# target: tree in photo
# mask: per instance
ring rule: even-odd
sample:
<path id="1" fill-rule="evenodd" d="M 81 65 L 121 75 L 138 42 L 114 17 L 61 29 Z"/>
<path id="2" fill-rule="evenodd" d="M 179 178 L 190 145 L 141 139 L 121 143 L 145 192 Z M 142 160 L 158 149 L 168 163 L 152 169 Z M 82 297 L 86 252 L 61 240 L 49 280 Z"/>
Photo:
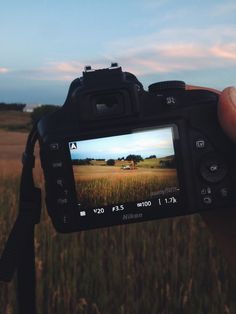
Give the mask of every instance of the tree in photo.
<path id="1" fill-rule="evenodd" d="M 128 161 L 133 161 L 134 163 L 135 166 L 138 162 L 143 161 L 143 157 L 142 159 L 141 155 L 137 155 L 131 154 L 127 156 L 126 159 Z"/>
<path id="2" fill-rule="evenodd" d="M 157 158 L 156 155 L 149 155 L 151 156 L 144 158 L 147 159 L 152 159 Z"/>
<path id="3" fill-rule="evenodd" d="M 115 160 L 113 159 L 108 159 L 106 163 L 108 166 L 114 166 L 115 164 Z"/>

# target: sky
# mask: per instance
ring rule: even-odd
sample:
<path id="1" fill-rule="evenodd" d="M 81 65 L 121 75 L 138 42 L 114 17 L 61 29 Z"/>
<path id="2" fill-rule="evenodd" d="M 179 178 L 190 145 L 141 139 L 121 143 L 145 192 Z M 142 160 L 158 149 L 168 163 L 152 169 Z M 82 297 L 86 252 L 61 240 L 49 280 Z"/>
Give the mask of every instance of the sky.
<path id="1" fill-rule="evenodd" d="M 70 149 L 71 157 L 73 159 L 83 159 L 87 158 L 100 159 L 110 159 L 126 158 L 129 154 L 141 155 L 142 158 L 146 158 L 152 155 L 156 155 L 156 157 L 163 157 L 167 156 L 174 155 L 174 150 L 172 136 L 172 127 L 165 127 L 165 128 L 153 130 L 148 130 L 141 132 L 137 132 L 129 134 L 117 136 L 94 139 L 77 142 L 69 142 L 69 148 L 71 143 L 73 148 L 74 149 Z"/>
<path id="2" fill-rule="evenodd" d="M 207 0 L 184 1 L 168 0 L 92 0 L 9 0 L 1 2 L 0 19 L 0 102 L 14 102 L 54 104 L 63 104 L 71 81 L 77 77 L 81 77 L 84 65 L 90 65 L 95 69 L 109 67 L 111 62 L 118 62 L 124 71 L 129 71 L 136 75 L 146 89 L 150 83 L 165 80 L 183 80 L 190 84 L 202 85 L 222 89 L 227 86 L 236 85 L 236 0 Z"/>

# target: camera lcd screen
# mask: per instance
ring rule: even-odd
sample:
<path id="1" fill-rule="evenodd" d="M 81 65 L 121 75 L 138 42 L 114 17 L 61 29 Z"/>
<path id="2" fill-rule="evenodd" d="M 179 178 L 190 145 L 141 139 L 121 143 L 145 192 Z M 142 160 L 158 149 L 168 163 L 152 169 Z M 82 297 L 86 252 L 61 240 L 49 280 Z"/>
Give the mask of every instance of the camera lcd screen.
<path id="1" fill-rule="evenodd" d="M 69 146 L 78 204 L 82 208 L 94 208 L 108 206 L 116 204 L 123 207 L 127 204 L 135 202 L 138 207 L 143 202 L 150 202 L 154 199 L 162 199 L 164 196 L 168 203 L 174 203 L 176 199 L 173 195 L 178 197 L 179 191 L 179 185 L 176 166 L 176 162 L 174 144 L 177 128 L 173 126 L 163 126 L 163 127 L 134 130 L 128 134 L 84 140 L 74 141 L 69 142 Z"/>

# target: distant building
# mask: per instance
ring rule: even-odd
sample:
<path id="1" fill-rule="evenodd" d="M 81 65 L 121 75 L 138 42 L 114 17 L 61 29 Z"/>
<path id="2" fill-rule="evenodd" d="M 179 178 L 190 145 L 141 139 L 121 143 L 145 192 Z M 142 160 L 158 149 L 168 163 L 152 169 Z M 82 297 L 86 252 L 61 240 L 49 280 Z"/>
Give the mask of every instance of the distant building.
<path id="1" fill-rule="evenodd" d="M 35 109 L 42 106 L 42 104 L 27 104 L 24 109 L 23 112 L 25 112 L 32 113 L 34 110 Z"/>

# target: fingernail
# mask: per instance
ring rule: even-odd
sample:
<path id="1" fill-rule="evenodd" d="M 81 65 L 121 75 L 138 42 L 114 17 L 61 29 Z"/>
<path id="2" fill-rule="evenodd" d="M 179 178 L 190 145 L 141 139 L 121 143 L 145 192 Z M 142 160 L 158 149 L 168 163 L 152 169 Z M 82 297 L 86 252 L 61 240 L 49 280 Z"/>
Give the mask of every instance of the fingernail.
<path id="1" fill-rule="evenodd" d="M 233 105 L 236 107 L 236 88 L 235 87 L 231 87 L 229 93 L 230 98 Z"/>

